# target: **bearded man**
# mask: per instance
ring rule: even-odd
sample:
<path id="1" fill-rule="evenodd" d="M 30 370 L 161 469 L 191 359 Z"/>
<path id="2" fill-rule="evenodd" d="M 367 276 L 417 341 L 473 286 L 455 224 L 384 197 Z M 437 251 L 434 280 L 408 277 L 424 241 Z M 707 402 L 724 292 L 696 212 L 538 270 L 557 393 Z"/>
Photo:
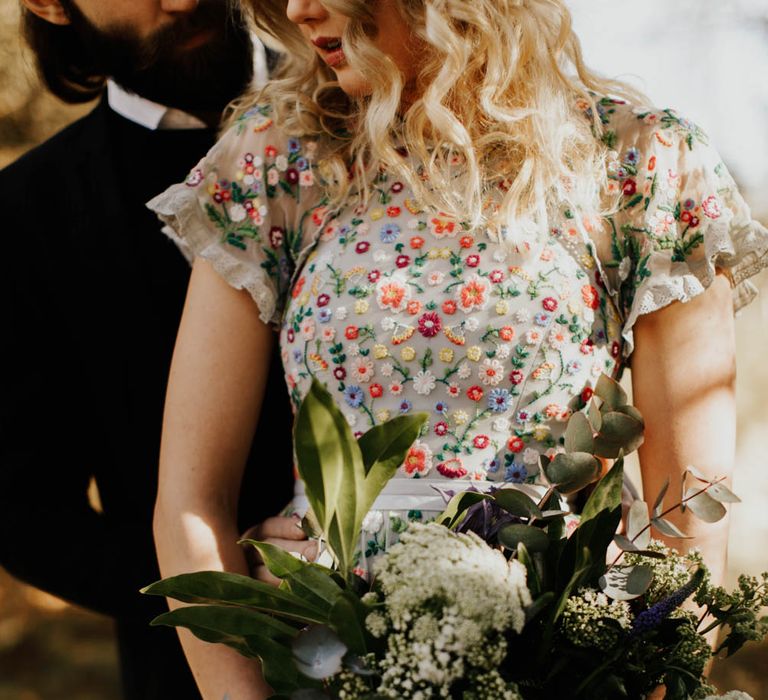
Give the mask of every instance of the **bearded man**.
<path id="1" fill-rule="evenodd" d="M 140 595 L 139 588 L 159 578 L 152 536 L 152 523 L 165 386 L 190 268 L 143 203 L 181 178 L 212 145 L 223 109 L 254 77 L 264 80 L 269 59 L 260 44 L 253 44 L 237 10 L 223 0 L 23 0 L 23 28 L 43 79 L 53 93 L 68 103 L 100 98 L 95 110 L 0 172 L 5 266 L 0 278 L 0 313 L 4 326 L 0 357 L 0 564 L 20 579 L 71 602 L 114 617 L 126 699 L 200 698 L 173 628 L 149 626 L 150 619 L 166 610 L 163 599 Z M 292 496 L 291 411 L 277 353 L 267 391 L 269 410 L 263 411 L 244 481 L 238 517 L 243 530 L 275 513 Z M 270 468 L 274 476 L 271 490 L 249 487 L 254 471 Z M 92 478 L 99 489 L 101 513 L 92 507 L 87 492 Z M 265 462 L 265 444 L 271 447 L 269 466 Z"/>

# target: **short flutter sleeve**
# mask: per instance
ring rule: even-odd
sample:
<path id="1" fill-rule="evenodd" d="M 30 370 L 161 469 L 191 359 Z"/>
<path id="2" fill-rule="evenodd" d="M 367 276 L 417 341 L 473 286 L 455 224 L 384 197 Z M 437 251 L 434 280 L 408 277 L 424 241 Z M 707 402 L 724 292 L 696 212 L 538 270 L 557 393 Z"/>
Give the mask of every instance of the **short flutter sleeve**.
<path id="1" fill-rule="evenodd" d="M 624 355 L 628 357 L 633 349 L 633 327 L 639 315 L 653 312 L 677 300 L 685 302 L 703 292 L 713 281 L 717 270 L 722 270 L 732 283 L 735 311 L 753 299 L 758 291 L 748 279 L 768 264 L 768 231 L 752 217 L 749 209 L 727 168 L 701 128 L 671 110 L 654 111 L 628 108 L 624 114 L 618 113 L 607 129 L 607 140 L 615 148 L 616 159 L 609 167 L 610 186 L 620 197 L 617 213 L 609 217 L 610 255 L 603 263 L 608 283 L 614 292 L 623 321 Z"/>
<path id="2" fill-rule="evenodd" d="M 268 105 L 251 109 L 230 127 L 202 160 L 194 167 L 185 181 L 170 187 L 147 204 L 165 224 L 164 232 L 176 243 L 190 262 L 198 256 L 208 260 L 219 274 L 232 286 L 249 292 L 258 306 L 261 319 L 266 323 L 279 324 L 298 255 L 306 246 L 309 233 L 303 225 L 304 216 L 319 200 L 314 172 L 315 144 L 287 137 L 274 125 Z"/>

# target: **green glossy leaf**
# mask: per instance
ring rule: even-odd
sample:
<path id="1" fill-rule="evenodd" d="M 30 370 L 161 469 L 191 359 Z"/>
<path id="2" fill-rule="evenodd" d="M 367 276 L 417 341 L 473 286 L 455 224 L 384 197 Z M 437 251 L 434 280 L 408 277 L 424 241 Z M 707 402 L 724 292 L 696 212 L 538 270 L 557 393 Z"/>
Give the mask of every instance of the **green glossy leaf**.
<path id="1" fill-rule="evenodd" d="M 528 495 L 517 489 L 511 488 L 501 488 L 493 494 L 492 498 L 500 508 L 515 516 L 528 518 L 535 517 L 539 518 L 542 517 L 542 512 L 534 501 Z"/>
<path id="2" fill-rule="evenodd" d="M 686 505 L 698 518 L 707 523 L 715 523 L 722 519 L 726 514 L 726 510 L 722 503 L 710 496 L 708 492 L 702 492 L 692 498 L 689 498 L 702 489 L 698 487 L 692 487 L 686 491 L 685 498 L 688 499 Z"/>
<path id="3" fill-rule="evenodd" d="M 545 552 L 549 545 L 549 539 L 546 532 L 536 527 L 527 525 L 513 523 L 505 525 L 498 531 L 498 539 L 501 544 L 507 548 L 514 551 L 517 550 L 519 544 L 523 544 L 529 553 Z"/>
<path id="4" fill-rule="evenodd" d="M 715 483 L 707 491 L 710 497 L 722 503 L 737 503 L 741 502 L 741 499 L 729 489 L 721 483 Z"/>
<path id="5" fill-rule="evenodd" d="M 600 463 L 591 454 L 577 452 L 569 454 L 557 454 L 546 468 L 545 472 L 548 480 L 553 485 L 562 493 L 567 494 L 577 491 L 596 480 L 600 472 Z"/>
<path id="6" fill-rule="evenodd" d="M 691 537 L 682 532 L 679 528 L 670 521 L 659 517 L 655 517 L 651 519 L 652 526 L 656 528 L 661 534 L 670 537 L 684 539 L 691 539 Z"/>
<path id="7" fill-rule="evenodd" d="M 598 580 L 600 588 L 606 595 L 615 600 L 624 601 L 632 600 L 641 596 L 647 591 L 653 580 L 653 571 L 651 567 L 643 564 L 631 566 L 615 566 Z"/>
<path id="8" fill-rule="evenodd" d="M 615 381 L 605 374 L 601 374 L 595 387 L 594 392 L 607 406 L 611 410 L 627 404 L 627 394 L 617 381 Z"/>
<path id="9" fill-rule="evenodd" d="M 594 446 L 593 431 L 589 421 L 585 415 L 580 412 L 576 412 L 570 418 L 564 435 L 566 452 L 571 453 L 577 452 L 586 453 L 592 453 Z"/>
<path id="10" fill-rule="evenodd" d="M 279 611 L 280 615 L 307 622 L 323 622 L 326 618 L 323 611 L 290 591 L 280 589 L 251 577 L 229 572 L 213 571 L 204 571 L 182 574 L 164 579 L 142 589 L 142 593 L 165 596 L 189 603 L 222 603 L 244 605 L 263 611 Z"/>
<path id="11" fill-rule="evenodd" d="M 268 543 L 251 540 L 242 540 L 258 549 L 267 568 L 273 575 L 286 581 L 294 593 L 325 612 L 329 611 L 332 606 L 341 594 L 342 590 L 332 577 L 332 572 L 316 564 L 302 561 L 279 547 Z"/>
<path id="12" fill-rule="evenodd" d="M 622 489 L 624 473 L 624 459 L 619 457 L 612 467 L 598 483 L 586 503 L 582 511 L 581 518 L 582 523 L 593 518 L 601 511 L 606 509 L 611 510 L 621 505 Z"/>
<path id="13" fill-rule="evenodd" d="M 627 537 L 640 549 L 646 549 L 650 541 L 650 528 L 648 527 L 650 523 L 647 504 L 641 500 L 635 500 L 630 507 L 627 517 Z"/>

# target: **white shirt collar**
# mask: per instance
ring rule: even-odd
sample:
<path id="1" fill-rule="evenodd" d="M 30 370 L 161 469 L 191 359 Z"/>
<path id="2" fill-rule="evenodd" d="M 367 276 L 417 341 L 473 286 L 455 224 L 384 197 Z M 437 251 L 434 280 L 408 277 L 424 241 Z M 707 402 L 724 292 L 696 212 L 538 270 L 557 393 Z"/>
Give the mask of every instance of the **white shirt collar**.
<path id="1" fill-rule="evenodd" d="M 109 78 L 107 84 L 107 97 L 110 108 L 125 118 L 151 130 L 164 129 L 195 129 L 206 128 L 206 124 L 198 118 L 186 112 L 157 103 L 130 92 L 126 90 Z M 254 68 L 253 81 L 254 86 L 264 85 L 268 78 L 268 73 L 265 48 L 261 41 L 256 37 L 252 35 Z"/>

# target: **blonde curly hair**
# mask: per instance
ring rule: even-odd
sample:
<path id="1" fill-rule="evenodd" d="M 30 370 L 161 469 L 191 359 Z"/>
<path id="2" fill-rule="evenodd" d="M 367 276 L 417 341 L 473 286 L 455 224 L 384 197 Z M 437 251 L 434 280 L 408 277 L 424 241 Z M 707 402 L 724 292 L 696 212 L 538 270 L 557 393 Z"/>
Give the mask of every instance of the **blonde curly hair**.
<path id="1" fill-rule="evenodd" d="M 334 75 L 286 15 L 287 0 L 241 0 L 257 31 L 275 38 L 286 50 L 277 75 L 261 92 L 244 95 L 234 109 L 237 115 L 258 101 L 272 103 L 278 125 L 294 136 L 316 138 L 324 147 L 323 171 L 333 205 L 340 206 L 354 191 L 366 202 L 372 194 L 372 180 L 382 167 L 411 187 L 420 206 L 429 206 L 473 227 L 482 226 L 518 250 L 547 229 L 553 205 L 573 207 L 584 221 L 596 221 L 606 210 L 601 198 L 606 180 L 606 153 L 595 95 L 614 95 L 637 101 L 640 95 L 622 83 L 600 77 L 585 66 L 569 12 L 562 0 L 323 0 L 324 7 L 350 18 L 342 38 L 347 63 L 366 77 L 371 93 L 363 97 L 349 97 L 340 89 Z M 415 85 L 408 85 L 409 98 L 403 110 L 404 79 L 392 59 L 373 45 L 376 3 L 385 1 L 400 14 L 424 48 Z"/>

